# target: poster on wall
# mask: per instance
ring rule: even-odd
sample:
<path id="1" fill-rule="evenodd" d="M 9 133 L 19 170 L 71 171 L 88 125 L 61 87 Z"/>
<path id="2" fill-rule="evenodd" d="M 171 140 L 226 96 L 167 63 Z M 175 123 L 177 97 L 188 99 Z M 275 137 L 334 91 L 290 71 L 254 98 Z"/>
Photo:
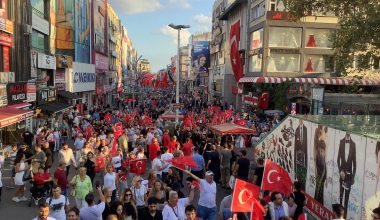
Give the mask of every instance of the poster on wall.
<path id="1" fill-rule="evenodd" d="M 335 147 L 334 149 L 335 143 L 334 139 L 335 137 L 335 130 L 323 125 L 312 123 L 310 128 L 311 132 L 310 140 L 308 144 L 308 152 L 310 152 L 308 158 L 308 168 L 307 173 L 308 175 L 306 188 L 306 192 L 310 195 L 317 201 L 321 204 L 330 209 L 331 209 L 332 182 L 333 176 L 334 165 L 335 157 L 334 158 Z"/>
<path id="2" fill-rule="evenodd" d="M 31 50 L 31 78 L 37 78 L 37 60 L 38 52 L 33 50 Z"/>
<path id="3" fill-rule="evenodd" d="M 295 179 L 293 154 L 294 150 L 295 126 L 294 121 L 298 119 L 291 118 L 291 119 L 285 121 L 279 126 L 263 141 L 256 146 L 256 153 L 257 157 L 259 157 L 272 160 L 283 167 L 284 169 L 288 171 L 293 180 Z"/>
<path id="4" fill-rule="evenodd" d="M 196 77 L 196 84 L 199 86 L 201 79 L 201 77 L 208 77 L 208 69 L 210 66 L 210 58 L 209 41 L 194 41 L 193 44 L 193 55 L 192 53 L 193 61 L 193 65 L 192 65 L 194 73 Z"/>
<path id="5" fill-rule="evenodd" d="M 365 160 L 364 183 L 363 191 L 362 214 L 362 219 L 370 219 L 373 209 L 379 207 L 380 195 L 380 186 L 379 182 L 380 172 L 380 141 L 375 140 L 371 138 L 367 138 L 367 145 L 365 154 L 366 154 Z"/>
<path id="6" fill-rule="evenodd" d="M 343 205 L 345 212 L 345 219 L 361 219 L 363 182 L 365 157 L 366 152 L 365 149 L 367 139 L 365 137 L 348 133 L 344 131 L 338 130 L 335 132 L 334 161 L 334 167 L 333 176 L 332 204 L 337 203 Z"/>
<path id="7" fill-rule="evenodd" d="M 79 0 L 75 1 L 75 34 L 75 61 L 80 62 L 86 63 L 90 63 L 90 27 L 91 23 L 90 14 L 90 1 L 88 0 Z"/>

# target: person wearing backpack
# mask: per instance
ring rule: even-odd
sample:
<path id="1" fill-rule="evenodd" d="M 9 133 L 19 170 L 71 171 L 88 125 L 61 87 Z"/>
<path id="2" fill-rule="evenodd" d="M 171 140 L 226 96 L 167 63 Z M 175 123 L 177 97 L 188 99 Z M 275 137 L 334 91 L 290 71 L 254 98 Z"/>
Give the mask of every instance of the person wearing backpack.
<path id="1" fill-rule="evenodd" d="M 46 201 L 48 204 L 50 209 L 49 216 L 54 218 L 57 220 L 66 220 L 66 212 L 69 206 L 69 202 L 67 197 L 61 194 L 61 190 L 60 186 L 56 185 L 54 185 L 52 191 L 52 197 L 49 197 Z"/>

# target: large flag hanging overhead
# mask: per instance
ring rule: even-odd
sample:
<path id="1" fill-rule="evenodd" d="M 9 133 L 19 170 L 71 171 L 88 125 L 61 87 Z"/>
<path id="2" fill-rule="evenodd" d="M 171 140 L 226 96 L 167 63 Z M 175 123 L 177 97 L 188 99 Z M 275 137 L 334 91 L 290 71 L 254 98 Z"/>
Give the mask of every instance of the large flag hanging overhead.
<path id="1" fill-rule="evenodd" d="M 260 187 L 257 186 L 239 179 L 236 179 L 232 198 L 231 211 L 234 212 L 251 212 L 252 210 L 253 205 L 259 205 L 258 201 L 260 192 Z"/>
<path id="2" fill-rule="evenodd" d="M 273 191 L 277 191 L 283 193 L 287 196 L 289 196 L 292 192 L 292 188 L 293 184 L 291 178 L 286 170 L 284 169 L 279 165 L 269 160 L 266 160 L 265 165 L 262 182 L 261 188 L 264 190 Z"/>
<path id="3" fill-rule="evenodd" d="M 231 64 L 235 79 L 238 82 L 243 76 L 243 66 L 240 57 L 239 49 L 240 35 L 240 20 L 238 20 L 238 21 L 231 25 L 230 34 L 230 58 Z"/>

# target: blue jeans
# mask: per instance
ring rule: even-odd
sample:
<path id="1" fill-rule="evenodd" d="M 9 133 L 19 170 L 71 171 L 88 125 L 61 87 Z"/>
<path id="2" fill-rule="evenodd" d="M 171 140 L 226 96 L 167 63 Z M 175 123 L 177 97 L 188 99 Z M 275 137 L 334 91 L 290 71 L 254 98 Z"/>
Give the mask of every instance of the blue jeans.
<path id="1" fill-rule="evenodd" d="M 200 205 L 198 207 L 198 213 L 197 213 L 199 218 L 201 218 L 203 220 L 216 220 L 216 207 L 212 208 L 208 208 Z"/>

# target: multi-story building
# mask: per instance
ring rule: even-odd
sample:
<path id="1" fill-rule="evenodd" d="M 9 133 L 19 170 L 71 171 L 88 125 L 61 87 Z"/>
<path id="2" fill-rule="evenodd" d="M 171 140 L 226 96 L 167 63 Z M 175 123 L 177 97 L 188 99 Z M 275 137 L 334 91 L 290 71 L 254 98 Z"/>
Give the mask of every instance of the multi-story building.
<path id="1" fill-rule="evenodd" d="M 150 68 L 150 62 L 146 59 L 140 59 L 138 63 L 137 68 L 138 72 L 143 73 L 145 72 L 150 73 L 151 69 Z"/>
<path id="2" fill-rule="evenodd" d="M 215 85 L 211 86 L 218 95 L 220 92 L 226 105 L 232 104 L 237 107 L 239 107 L 239 100 L 237 95 L 240 91 L 238 84 L 239 77 L 244 73 L 243 68 L 238 67 L 241 65 L 244 66 L 245 61 L 243 51 L 247 48 L 248 12 L 248 0 L 224 0 L 222 1 L 216 1 L 214 4 L 213 20 L 215 37 L 214 49 L 219 52 L 212 51 L 214 52 L 213 62 L 213 75 L 216 79 L 211 82 Z M 219 57 L 224 56 L 224 61 Z"/>

